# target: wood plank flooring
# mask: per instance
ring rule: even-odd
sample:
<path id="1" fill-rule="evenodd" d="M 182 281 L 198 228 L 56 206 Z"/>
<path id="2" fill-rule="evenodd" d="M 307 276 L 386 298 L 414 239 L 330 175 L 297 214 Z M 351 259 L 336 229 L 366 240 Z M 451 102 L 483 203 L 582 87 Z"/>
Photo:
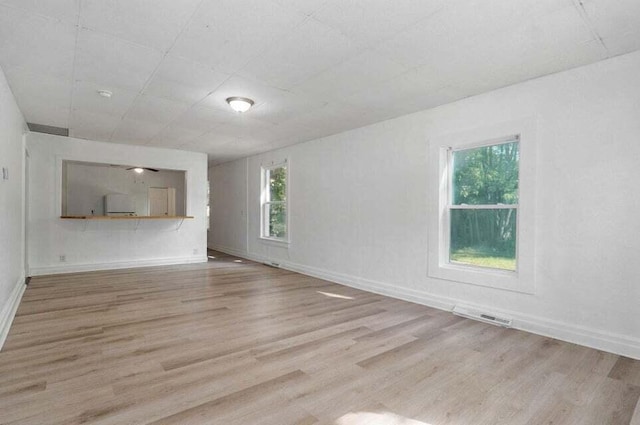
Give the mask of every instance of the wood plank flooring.
<path id="1" fill-rule="evenodd" d="M 640 396 L 640 361 L 534 335 L 463 319 L 446 312 L 361 291 L 217 253 L 209 253 L 214 259 L 204 264 L 61 275 L 32 278 L 0 356 L 0 424 L 151 424 L 402 425 L 630 424 Z"/>

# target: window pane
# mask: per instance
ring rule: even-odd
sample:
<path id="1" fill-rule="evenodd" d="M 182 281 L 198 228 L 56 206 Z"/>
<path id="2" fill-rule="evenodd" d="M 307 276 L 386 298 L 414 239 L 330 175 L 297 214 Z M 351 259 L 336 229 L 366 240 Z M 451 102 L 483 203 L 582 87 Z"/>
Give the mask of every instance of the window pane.
<path id="1" fill-rule="evenodd" d="M 269 170 L 267 174 L 268 179 L 269 191 L 269 201 L 286 201 L 286 167 L 280 167 Z"/>
<path id="2" fill-rule="evenodd" d="M 277 203 L 273 204 L 265 204 L 266 224 L 268 227 L 266 234 L 267 237 L 283 239 L 286 239 L 286 233 L 287 231 L 286 226 L 287 222 L 286 217 L 286 203 Z"/>
<path id="3" fill-rule="evenodd" d="M 515 141 L 495 145 L 457 151 L 453 152 L 452 198 L 453 205 L 467 204 L 471 205 L 514 204 L 518 204 L 519 154 L 519 143 Z"/>
<path id="4" fill-rule="evenodd" d="M 507 270 L 516 270 L 516 227 L 517 211 L 514 207 L 507 209 L 472 209 L 450 210 L 451 227 L 450 242 L 450 262 Z"/>

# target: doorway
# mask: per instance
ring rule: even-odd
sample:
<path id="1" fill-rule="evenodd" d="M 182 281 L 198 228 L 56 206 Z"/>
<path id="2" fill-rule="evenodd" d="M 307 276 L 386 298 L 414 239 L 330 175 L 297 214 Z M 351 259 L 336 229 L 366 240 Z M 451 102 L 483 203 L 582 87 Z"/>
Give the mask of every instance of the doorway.
<path id="1" fill-rule="evenodd" d="M 176 216 L 176 188 L 149 188 L 148 196 L 149 202 L 149 216 Z"/>

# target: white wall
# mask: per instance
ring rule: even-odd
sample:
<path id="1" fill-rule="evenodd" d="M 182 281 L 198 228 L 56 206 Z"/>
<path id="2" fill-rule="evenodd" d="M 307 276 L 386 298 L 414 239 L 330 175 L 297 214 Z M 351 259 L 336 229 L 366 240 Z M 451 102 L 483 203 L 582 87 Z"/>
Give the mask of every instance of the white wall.
<path id="1" fill-rule="evenodd" d="M 512 315 L 516 327 L 640 358 L 640 223 L 638 219 L 640 170 L 640 52 L 519 84 L 444 106 L 212 168 L 214 222 L 211 247 L 256 259 L 280 262 L 285 267 L 355 286 L 443 308 L 462 303 Z M 430 141 L 442 135 L 467 131 L 519 119 L 533 119 L 537 128 L 535 259 L 536 282 L 534 295 L 436 279 L 427 278 L 428 192 L 436 182 L 429 180 L 427 155 Z M 259 172 L 261 163 L 286 157 L 290 158 L 291 245 L 283 249 L 259 240 Z M 246 167 L 248 179 L 244 189 L 243 171 Z M 247 223 L 239 211 L 249 211 Z"/>
<path id="2" fill-rule="evenodd" d="M 176 188 L 176 215 L 185 215 L 184 190 L 184 171 L 162 170 L 155 172 L 146 170 L 141 174 L 124 168 L 68 162 L 66 168 L 66 185 L 67 215 L 91 215 L 93 210 L 95 215 L 104 215 L 104 195 L 111 193 L 121 193 L 130 195 L 135 205 L 135 214 L 143 216 L 149 214 L 148 192 L 149 188 L 167 187 Z"/>
<path id="3" fill-rule="evenodd" d="M 34 275 L 75 271 L 206 261 L 206 199 L 207 159 L 205 154 L 175 150 L 97 142 L 30 132 L 27 140 L 30 153 L 30 182 L 29 203 L 30 213 L 28 247 L 30 273 Z M 148 167 L 186 171 L 187 203 L 187 215 L 196 216 L 191 220 L 185 220 L 180 227 L 178 220 L 154 220 L 140 221 L 138 228 L 136 221 L 101 221 L 61 220 L 62 160 L 68 160 L 117 164 L 143 164 Z M 66 261 L 60 262 L 60 256 L 66 256 Z"/>
<path id="4" fill-rule="evenodd" d="M 25 270 L 24 265 L 24 213 L 23 204 L 24 182 L 24 155 L 23 134 L 25 130 L 25 122 L 5 78 L 4 72 L 0 68 L 0 168 L 8 168 L 8 180 L 3 180 L 0 169 L 0 240 L 2 244 L 0 251 L 0 348 L 6 335 L 24 287 Z"/>
<path id="5" fill-rule="evenodd" d="M 218 166 L 209 169 L 210 193 L 210 205 L 211 209 L 209 238 L 208 245 L 212 246 L 216 245 L 230 247 L 246 252 L 247 246 L 246 214 L 247 210 L 246 204 L 247 198 L 247 170 L 245 161 L 235 161 Z"/>

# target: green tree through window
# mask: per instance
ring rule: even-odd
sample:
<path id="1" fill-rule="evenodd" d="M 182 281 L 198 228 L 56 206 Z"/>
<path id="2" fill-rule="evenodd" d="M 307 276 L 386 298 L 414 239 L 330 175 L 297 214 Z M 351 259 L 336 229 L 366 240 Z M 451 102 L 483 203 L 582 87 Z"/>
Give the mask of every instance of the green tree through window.
<path id="1" fill-rule="evenodd" d="M 451 202 L 449 207 L 450 219 L 450 248 L 449 257 L 451 262 L 509 270 L 516 270 L 516 247 L 519 169 L 519 141 L 509 142 L 469 149 L 452 151 Z"/>
<path id="2" fill-rule="evenodd" d="M 276 167 L 263 169 L 263 183 L 265 186 L 263 189 L 262 220 L 262 237 L 276 239 L 287 240 L 287 234 L 287 167 L 284 165 Z"/>

